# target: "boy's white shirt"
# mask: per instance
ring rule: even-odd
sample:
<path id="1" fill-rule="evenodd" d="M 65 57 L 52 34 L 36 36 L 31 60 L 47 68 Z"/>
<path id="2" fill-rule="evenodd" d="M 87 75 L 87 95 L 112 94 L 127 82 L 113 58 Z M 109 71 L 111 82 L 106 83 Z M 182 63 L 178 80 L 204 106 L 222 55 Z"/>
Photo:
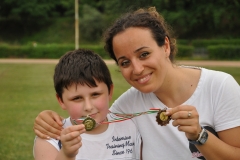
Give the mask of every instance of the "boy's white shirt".
<path id="1" fill-rule="evenodd" d="M 109 124 L 107 130 L 100 134 L 87 134 L 85 133 L 81 134 L 82 141 L 82 145 L 76 157 L 76 160 L 132 160 L 136 160 L 140 159 L 140 155 L 141 139 L 140 134 L 136 128 L 132 120 L 125 120 L 127 121 L 118 122 Z M 59 140 L 53 139 L 47 140 L 50 143 L 60 152 L 59 144 Z M 63 127 L 65 128 L 71 126 L 72 126 L 70 119 L 71 118 L 67 118 Z M 108 116 L 108 119 L 111 120 L 111 116 Z"/>

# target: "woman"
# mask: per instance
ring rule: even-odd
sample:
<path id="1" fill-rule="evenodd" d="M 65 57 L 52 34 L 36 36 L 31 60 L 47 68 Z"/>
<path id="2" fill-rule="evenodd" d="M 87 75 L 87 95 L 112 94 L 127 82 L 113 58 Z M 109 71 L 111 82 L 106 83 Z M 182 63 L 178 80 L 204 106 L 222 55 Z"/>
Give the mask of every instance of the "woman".
<path id="1" fill-rule="evenodd" d="M 141 115 L 132 119 L 139 130 L 143 140 L 143 149 L 142 151 L 143 159 L 168 159 L 172 160 L 179 159 L 185 160 L 190 159 L 240 159 L 240 91 L 239 86 L 232 76 L 226 73 L 210 70 L 204 68 L 194 67 L 179 66 L 174 63 L 174 58 L 176 51 L 175 41 L 172 37 L 171 33 L 162 16 L 153 8 L 141 9 L 123 16 L 118 19 L 105 33 L 105 49 L 116 62 L 123 76 L 128 83 L 133 86 L 117 99 L 111 107 L 111 111 L 115 113 L 132 113 L 145 112 L 153 108 L 163 110 L 167 108 L 164 116 L 172 119 L 171 124 L 167 124 L 163 127 L 158 117 L 156 122 L 156 114 Z M 39 114 L 35 122 L 35 132 L 39 137 L 54 136 L 59 135 L 61 122 L 61 118 L 54 112 L 50 111 L 46 111 Z"/>

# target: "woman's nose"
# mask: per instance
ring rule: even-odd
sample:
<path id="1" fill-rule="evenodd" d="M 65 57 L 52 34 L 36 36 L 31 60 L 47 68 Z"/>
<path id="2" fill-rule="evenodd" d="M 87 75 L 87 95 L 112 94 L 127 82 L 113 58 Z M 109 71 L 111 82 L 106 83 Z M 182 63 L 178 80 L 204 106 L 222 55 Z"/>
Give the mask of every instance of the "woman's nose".
<path id="1" fill-rule="evenodd" d="M 142 73 L 144 69 L 144 67 L 140 62 L 136 61 L 134 61 L 133 63 L 132 61 L 133 69 L 133 74 L 138 75 Z"/>

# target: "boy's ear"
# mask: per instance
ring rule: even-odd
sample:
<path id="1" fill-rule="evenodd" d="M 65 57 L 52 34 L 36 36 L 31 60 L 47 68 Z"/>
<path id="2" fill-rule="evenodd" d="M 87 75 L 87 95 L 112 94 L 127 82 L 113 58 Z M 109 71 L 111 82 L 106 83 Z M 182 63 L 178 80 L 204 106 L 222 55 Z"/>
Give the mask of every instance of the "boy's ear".
<path id="1" fill-rule="evenodd" d="M 66 110 L 66 108 L 63 101 L 58 94 L 56 94 L 56 98 L 57 98 L 59 104 L 63 110 Z"/>
<path id="2" fill-rule="evenodd" d="M 109 101 L 112 99 L 114 86 L 113 83 L 110 87 L 109 97 Z"/>

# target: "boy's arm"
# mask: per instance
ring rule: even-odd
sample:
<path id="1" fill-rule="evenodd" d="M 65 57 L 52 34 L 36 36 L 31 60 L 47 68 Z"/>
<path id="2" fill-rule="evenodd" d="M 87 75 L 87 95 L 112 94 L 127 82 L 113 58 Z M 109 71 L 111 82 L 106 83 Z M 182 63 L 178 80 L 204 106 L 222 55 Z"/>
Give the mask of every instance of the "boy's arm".
<path id="1" fill-rule="evenodd" d="M 71 126 L 63 130 L 61 134 L 61 139 L 62 147 L 60 151 L 57 150 L 54 146 L 44 139 L 42 139 L 38 137 L 36 138 L 34 146 L 34 156 L 35 160 L 75 160 L 75 158 L 78 153 L 79 148 L 83 145 L 82 144 L 80 134 L 84 133 L 85 132 L 85 128 L 83 124 L 79 125 Z"/>
<path id="2" fill-rule="evenodd" d="M 60 139 L 60 136 L 62 128 L 62 119 L 64 119 L 55 112 L 50 110 L 45 110 L 41 112 L 40 112 L 36 118 L 35 117 L 34 126 L 33 128 L 35 133 L 38 137 L 45 139 L 49 139 L 51 137 L 56 139 Z"/>
<path id="3" fill-rule="evenodd" d="M 33 149 L 34 155 L 34 159 L 37 160 L 55 160 L 55 159 L 59 153 L 59 151 L 51 144 L 44 139 L 42 139 L 38 137 L 37 137 L 35 141 L 34 147 Z"/>

